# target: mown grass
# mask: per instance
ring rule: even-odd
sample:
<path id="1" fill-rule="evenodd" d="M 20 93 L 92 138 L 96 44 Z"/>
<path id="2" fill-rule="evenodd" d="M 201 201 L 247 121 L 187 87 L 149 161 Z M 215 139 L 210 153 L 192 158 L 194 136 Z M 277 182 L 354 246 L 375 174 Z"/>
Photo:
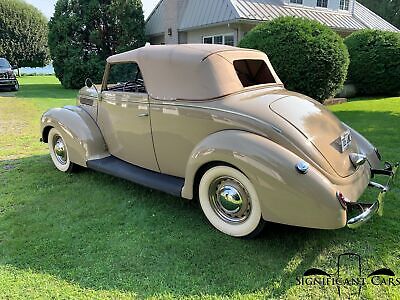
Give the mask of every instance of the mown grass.
<path id="1" fill-rule="evenodd" d="M 175 298 L 200 299 L 262 299 L 271 298 L 334 299 L 338 297 L 336 287 L 311 287 L 297 286 L 295 278 L 311 267 L 321 268 L 333 273 L 336 269 L 337 256 L 345 252 L 353 252 L 362 255 L 364 276 L 377 268 L 387 267 L 400 274 L 399 235 L 400 229 L 398 204 L 400 199 L 399 188 L 393 189 L 386 198 L 385 217 L 373 219 L 369 224 L 355 231 L 344 229 L 333 231 L 314 230 L 269 224 L 262 236 L 255 240 L 234 239 L 219 233 L 208 225 L 196 203 L 177 198 L 115 178 L 87 170 L 71 175 L 61 174 L 55 170 L 49 157 L 46 145 L 39 143 L 39 118 L 46 109 L 75 103 L 76 91 L 63 90 L 54 77 L 23 77 L 21 81 L 21 91 L 14 97 L 0 97 L 0 298 L 11 299 L 121 299 L 144 298 L 169 299 Z M 338 116 L 366 136 L 379 147 L 387 160 L 399 160 L 400 98 L 362 99 L 331 108 Z M 400 299 L 400 287 L 369 286 L 362 289 L 362 298 Z M 370 191 L 363 196 L 363 200 L 371 199 L 375 196 Z"/>

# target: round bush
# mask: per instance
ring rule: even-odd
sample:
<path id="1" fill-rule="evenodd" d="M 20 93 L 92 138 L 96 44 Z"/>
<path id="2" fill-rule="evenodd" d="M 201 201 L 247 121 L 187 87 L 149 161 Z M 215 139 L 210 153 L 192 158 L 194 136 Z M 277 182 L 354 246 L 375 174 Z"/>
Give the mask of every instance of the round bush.
<path id="1" fill-rule="evenodd" d="M 345 39 L 345 43 L 349 49 L 350 59 L 350 64 L 348 78 L 349 81 L 356 85 L 358 92 L 365 95 L 397 95 L 400 91 L 400 33 L 379 31 L 377 30 L 363 30 L 354 33 Z"/>
<path id="2" fill-rule="evenodd" d="M 301 18 L 291 17 L 283 17 L 259 25 L 252 30 L 244 37 L 240 43 L 240 47 L 257 49 L 266 53 L 271 61 L 275 69 L 287 88 L 307 95 L 317 100 L 321 101 L 333 96 L 337 91 L 341 89 L 346 78 L 349 61 L 349 55 L 341 37 L 329 28 L 315 21 Z"/>

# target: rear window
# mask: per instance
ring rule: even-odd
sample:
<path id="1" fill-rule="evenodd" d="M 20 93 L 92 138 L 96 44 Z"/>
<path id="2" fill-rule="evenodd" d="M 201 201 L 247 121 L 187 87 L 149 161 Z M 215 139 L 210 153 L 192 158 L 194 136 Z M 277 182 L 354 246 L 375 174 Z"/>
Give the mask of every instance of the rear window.
<path id="1" fill-rule="evenodd" d="M 257 85 L 266 84 L 276 83 L 276 81 L 264 60 L 245 59 L 243 60 L 234 60 L 233 64 L 239 79 L 244 87 L 248 87 Z"/>

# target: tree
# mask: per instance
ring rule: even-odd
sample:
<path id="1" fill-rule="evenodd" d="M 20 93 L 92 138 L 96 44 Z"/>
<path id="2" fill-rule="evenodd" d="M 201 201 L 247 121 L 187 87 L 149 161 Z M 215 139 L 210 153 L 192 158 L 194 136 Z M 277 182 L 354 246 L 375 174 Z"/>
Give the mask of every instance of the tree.
<path id="1" fill-rule="evenodd" d="M 400 0 L 379 0 L 381 1 L 373 0 L 359 0 L 359 2 L 373 11 L 394 25 L 398 28 L 400 28 Z"/>
<path id="2" fill-rule="evenodd" d="M 47 44 L 47 34 L 48 36 L 47 20 L 42 13 L 34 7 L 21 0 L 0 0 L 0 57 L 4 57 L 8 59 L 12 65 L 16 65 L 26 67 L 42 67 L 47 63 L 49 58 Z"/>
<path id="3" fill-rule="evenodd" d="M 106 59 L 111 55 L 143 46 L 145 41 L 145 25 L 141 0 L 57 0 L 54 17 L 49 21 L 49 47 L 56 75 L 65 88 L 80 88 L 89 76 L 94 82 L 100 82 L 102 78 Z"/>
<path id="4" fill-rule="evenodd" d="M 347 49 L 341 37 L 326 26 L 319 23 L 319 22 L 306 19 L 293 17 L 281 17 L 269 22 L 262 23 L 249 32 L 240 43 L 240 47 L 257 49 L 266 53 L 281 79 L 287 88 L 307 95 L 317 100 L 321 101 L 333 96 L 337 91 L 341 89 L 345 80 L 349 63 L 349 57 Z"/>

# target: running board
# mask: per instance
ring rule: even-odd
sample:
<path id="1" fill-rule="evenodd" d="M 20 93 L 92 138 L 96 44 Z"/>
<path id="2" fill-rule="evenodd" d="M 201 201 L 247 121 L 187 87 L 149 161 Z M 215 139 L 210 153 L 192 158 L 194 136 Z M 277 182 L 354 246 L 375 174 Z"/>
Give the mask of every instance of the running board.
<path id="1" fill-rule="evenodd" d="M 87 165 L 90 169 L 124 179 L 144 186 L 150 188 L 162 191 L 175 196 L 181 197 L 182 189 L 184 185 L 184 179 L 152 171 L 133 165 L 113 156 L 110 156 L 102 159 L 92 160 L 87 161 Z"/>

